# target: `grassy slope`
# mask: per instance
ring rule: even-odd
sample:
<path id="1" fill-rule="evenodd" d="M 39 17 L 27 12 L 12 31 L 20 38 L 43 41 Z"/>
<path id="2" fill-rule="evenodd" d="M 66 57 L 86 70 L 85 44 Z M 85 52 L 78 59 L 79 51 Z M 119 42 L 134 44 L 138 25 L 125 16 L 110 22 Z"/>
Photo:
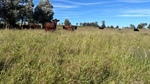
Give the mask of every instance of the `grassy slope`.
<path id="1" fill-rule="evenodd" d="M 99 83 L 106 84 L 129 84 L 133 83 L 133 84 L 137 83 L 141 84 L 145 83 L 146 84 L 150 83 L 150 35 L 149 30 L 142 30 L 139 32 L 134 32 L 131 30 L 126 29 L 126 30 L 115 30 L 106 29 L 102 30 L 91 28 L 87 28 L 83 29 L 81 28 L 74 32 L 70 32 L 62 30 L 58 30 L 54 33 L 46 32 L 43 30 L 0 30 L 0 84 L 11 84 L 13 83 L 18 84 L 22 83 L 29 84 L 33 83 L 34 84 L 46 84 L 44 83 L 55 84 L 59 83 L 62 84 L 101 84 Z"/>

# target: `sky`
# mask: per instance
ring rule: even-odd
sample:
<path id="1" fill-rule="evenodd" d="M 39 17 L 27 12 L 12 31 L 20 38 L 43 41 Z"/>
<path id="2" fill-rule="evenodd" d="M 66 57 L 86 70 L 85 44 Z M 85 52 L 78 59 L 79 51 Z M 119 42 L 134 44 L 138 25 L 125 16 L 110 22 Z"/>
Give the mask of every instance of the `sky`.
<path id="1" fill-rule="evenodd" d="M 65 19 L 69 19 L 72 25 L 76 25 L 76 23 L 87 22 L 93 22 L 97 21 L 99 25 L 102 25 L 102 23 L 101 23 L 104 19 L 106 26 L 110 26 L 113 25 L 114 27 L 118 25 L 120 27 L 126 27 L 131 25 L 129 24 L 132 24 L 136 26 L 141 23 L 150 23 L 150 0 L 50 0 L 50 3 L 53 5 L 54 17 L 60 20 L 60 23 L 64 22 Z M 33 0 L 35 5 L 37 5 L 39 1 L 40 0 Z"/>

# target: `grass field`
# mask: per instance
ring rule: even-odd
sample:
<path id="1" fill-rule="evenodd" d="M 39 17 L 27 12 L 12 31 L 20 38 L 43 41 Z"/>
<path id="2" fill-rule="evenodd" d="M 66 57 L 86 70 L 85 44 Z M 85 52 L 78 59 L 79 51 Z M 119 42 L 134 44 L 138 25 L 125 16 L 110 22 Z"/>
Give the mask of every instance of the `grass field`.
<path id="1" fill-rule="evenodd" d="M 0 84 L 150 84 L 150 30 L 140 30 L 140 32 L 135 32 L 130 29 L 124 29 L 120 30 L 114 29 L 107 29 L 101 30 L 94 28 L 86 27 L 88 28 L 80 28 L 73 32 L 69 31 L 65 31 L 60 28 L 55 32 L 51 33 L 43 30 L 0 30 Z"/>

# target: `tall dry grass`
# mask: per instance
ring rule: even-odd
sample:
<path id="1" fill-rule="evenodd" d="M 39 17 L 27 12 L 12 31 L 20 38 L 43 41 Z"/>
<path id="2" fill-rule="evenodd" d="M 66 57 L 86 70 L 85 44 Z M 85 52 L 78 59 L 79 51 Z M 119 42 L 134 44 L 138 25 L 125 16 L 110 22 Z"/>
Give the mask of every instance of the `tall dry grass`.
<path id="1" fill-rule="evenodd" d="M 129 29 L 118 30 L 114 29 L 107 29 L 101 30 L 93 28 L 80 28 L 74 32 L 66 31 L 60 29 L 53 33 L 47 32 L 43 30 L 0 30 L 0 83 L 3 84 L 63 84 L 149 84 L 150 82 L 150 35 L 149 30 L 140 30 L 140 32 L 134 32 Z"/>

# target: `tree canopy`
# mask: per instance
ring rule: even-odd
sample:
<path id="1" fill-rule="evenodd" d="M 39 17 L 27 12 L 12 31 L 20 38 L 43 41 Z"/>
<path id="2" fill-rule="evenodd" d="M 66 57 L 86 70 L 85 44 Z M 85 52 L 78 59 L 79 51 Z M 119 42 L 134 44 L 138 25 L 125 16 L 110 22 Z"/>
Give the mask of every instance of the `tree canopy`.
<path id="1" fill-rule="evenodd" d="M 34 19 L 38 22 L 42 23 L 46 22 L 50 22 L 53 18 L 54 13 L 52 9 L 53 9 L 53 7 L 49 1 L 50 0 L 40 0 L 39 4 L 37 5 L 34 11 Z"/>
<path id="2" fill-rule="evenodd" d="M 4 21 L 6 23 L 10 25 L 10 27 L 15 27 L 13 26 L 17 23 L 15 22 L 21 21 L 22 23 L 25 22 L 31 23 L 36 22 L 40 22 L 42 23 L 48 21 L 52 21 L 50 20 L 54 17 L 53 16 L 54 13 L 52 9 L 53 7 L 49 1 L 50 0 L 40 0 L 39 4 L 35 7 L 35 10 L 34 7 L 33 0 L 0 0 L 0 19 L 1 17 Z"/>

